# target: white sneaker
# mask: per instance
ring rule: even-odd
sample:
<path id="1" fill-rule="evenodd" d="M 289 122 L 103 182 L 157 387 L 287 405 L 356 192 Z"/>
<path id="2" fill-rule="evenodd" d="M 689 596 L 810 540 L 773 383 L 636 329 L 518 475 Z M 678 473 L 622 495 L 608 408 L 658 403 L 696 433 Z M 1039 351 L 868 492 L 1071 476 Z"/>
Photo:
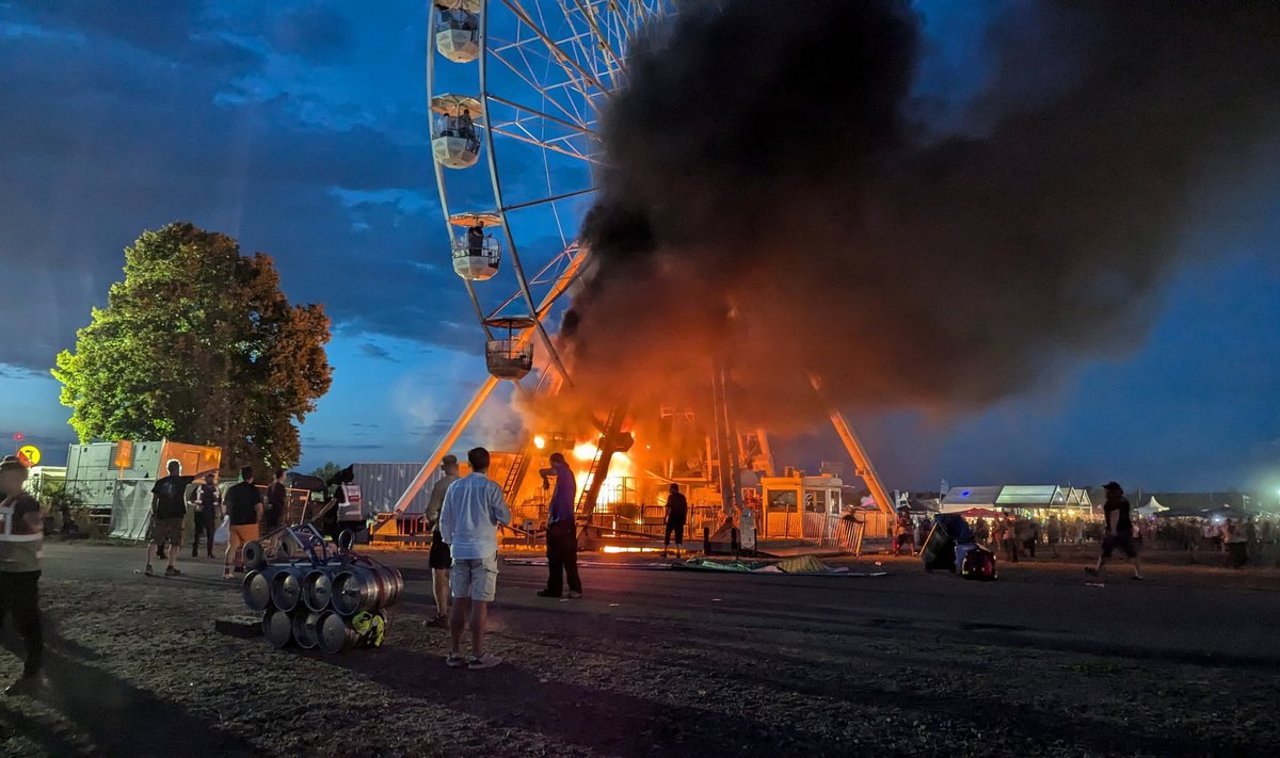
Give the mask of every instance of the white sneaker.
<path id="1" fill-rule="evenodd" d="M 480 657 L 473 656 L 468 659 L 467 666 L 468 670 L 482 670 L 492 668 L 502 663 L 502 658 L 487 653 Z"/>

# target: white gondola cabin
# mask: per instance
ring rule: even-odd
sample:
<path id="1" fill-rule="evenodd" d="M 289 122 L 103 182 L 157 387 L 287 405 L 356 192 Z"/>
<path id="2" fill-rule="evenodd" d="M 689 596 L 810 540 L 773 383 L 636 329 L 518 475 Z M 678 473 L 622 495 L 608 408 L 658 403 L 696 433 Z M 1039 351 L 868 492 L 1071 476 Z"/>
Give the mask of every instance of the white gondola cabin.
<path id="1" fill-rule="evenodd" d="M 480 213 L 468 212 L 451 215 L 449 223 L 464 230 L 452 239 L 452 257 L 453 269 L 461 278 L 471 281 L 482 281 L 490 279 L 498 272 L 501 255 L 500 241 L 488 230 L 502 225 L 501 217 L 496 213 Z"/>
<path id="2" fill-rule="evenodd" d="M 480 11 L 483 0 L 435 0 L 435 25 L 434 30 L 436 49 L 448 60 L 459 63 L 471 63 L 479 57 L 480 49 Z"/>
<path id="3" fill-rule="evenodd" d="M 486 364 L 489 371 L 495 378 L 519 381 L 533 369 L 533 340 L 525 338 L 521 340 L 516 331 L 533 327 L 536 322 L 532 317 L 498 317 L 485 320 L 488 326 L 496 330 L 506 329 L 505 337 L 492 339 L 486 341 Z"/>
<path id="4" fill-rule="evenodd" d="M 435 159 L 445 167 L 459 169 L 471 167 L 478 161 L 481 144 L 479 139 L 477 122 L 482 118 L 480 101 L 473 97 L 448 94 L 434 97 L 431 104 L 432 118 L 432 148 Z"/>

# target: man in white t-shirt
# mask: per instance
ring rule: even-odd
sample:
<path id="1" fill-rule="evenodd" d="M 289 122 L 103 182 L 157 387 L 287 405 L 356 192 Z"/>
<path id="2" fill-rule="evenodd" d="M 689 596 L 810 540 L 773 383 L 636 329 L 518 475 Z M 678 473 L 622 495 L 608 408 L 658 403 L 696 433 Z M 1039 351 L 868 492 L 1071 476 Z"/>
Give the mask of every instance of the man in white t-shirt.
<path id="1" fill-rule="evenodd" d="M 501 663 L 501 658 L 484 652 L 484 639 L 488 605 L 495 597 L 497 573 L 497 526 L 510 523 L 511 514 L 498 484 L 487 477 L 491 456 L 485 448 L 479 447 L 467 452 L 472 473 L 449 486 L 440 515 L 439 529 L 444 542 L 450 545 L 452 556 L 450 587 L 453 603 L 450 614 L 451 650 L 446 662 L 451 667 L 466 667 L 472 670 L 488 669 Z M 469 621 L 471 629 L 471 656 L 464 659 L 461 652 L 461 638 Z"/>

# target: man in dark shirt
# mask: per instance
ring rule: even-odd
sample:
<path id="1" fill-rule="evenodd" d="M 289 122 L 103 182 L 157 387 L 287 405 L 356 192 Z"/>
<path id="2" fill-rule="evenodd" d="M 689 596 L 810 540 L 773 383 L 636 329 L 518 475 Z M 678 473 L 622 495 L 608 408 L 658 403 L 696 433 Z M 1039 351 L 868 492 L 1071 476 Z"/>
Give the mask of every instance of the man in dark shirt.
<path id="1" fill-rule="evenodd" d="M 576 483 L 573 472 L 562 453 L 556 452 L 550 456 L 550 468 L 540 469 L 544 490 L 550 488 L 548 477 L 555 476 L 555 486 L 550 499 L 546 537 L 546 547 L 549 573 L 547 587 L 535 594 L 542 597 L 561 597 L 566 578 L 569 587 L 568 598 L 581 598 L 582 587 L 577 565 L 577 544 L 575 519 Z"/>
<path id="2" fill-rule="evenodd" d="M 206 538 L 207 557 L 213 558 L 213 551 L 214 533 L 217 526 L 218 516 L 218 511 L 221 499 L 214 481 L 214 474 L 205 474 L 204 480 L 194 491 L 194 506 L 195 504 L 192 553 L 193 558 L 198 557 L 198 549 L 202 533 Z"/>
<path id="3" fill-rule="evenodd" d="M 1085 571 L 1092 576 L 1099 576 L 1105 563 L 1117 547 L 1132 561 L 1134 573 L 1132 577 L 1136 580 L 1142 579 L 1138 557 L 1133 540 L 1133 527 L 1130 516 L 1130 503 L 1124 496 L 1121 486 L 1117 482 L 1113 481 L 1105 485 L 1106 499 L 1104 506 L 1105 529 L 1102 544 L 1102 552 L 1095 567 L 1086 567 Z"/>
<path id="4" fill-rule="evenodd" d="M 257 539 L 259 535 L 259 525 L 263 515 L 263 504 L 261 494 L 253 483 L 253 468 L 247 466 L 241 469 L 241 481 L 228 489 L 224 497 L 224 502 L 229 518 L 229 529 L 230 533 L 224 563 L 224 579 L 234 579 L 233 561 L 237 572 L 244 572 L 242 548 L 245 543 Z"/>
<path id="5" fill-rule="evenodd" d="M 177 554 L 182 538 L 183 523 L 186 513 L 185 491 L 196 476 L 180 476 L 181 464 L 176 460 L 170 460 L 167 467 L 169 476 L 158 479 L 152 489 L 152 540 L 148 545 L 145 572 L 148 576 L 154 575 L 153 562 L 158 548 L 167 556 L 166 576 L 177 576 L 182 573 L 175 566 Z"/>
<path id="6" fill-rule="evenodd" d="M 284 521 L 287 509 L 287 489 L 284 483 L 286 469 L 278 468 L 275 472 L 275 479 L 267 489 L 267 507 L 264 513 L 263 530 L 266 534 L 279 527 Z"/>
<path id="7" fill-rule="evenodd" d="M 680 492 L 678 484 L 672 482 L 667 502 L 667 511 L 664 538 L 664 549 L 663 554 L 665 558 L 673 536 L 676 544 L 677 556 L 681 553 L 687 517 L 688 506 L 686 497 Z"/>

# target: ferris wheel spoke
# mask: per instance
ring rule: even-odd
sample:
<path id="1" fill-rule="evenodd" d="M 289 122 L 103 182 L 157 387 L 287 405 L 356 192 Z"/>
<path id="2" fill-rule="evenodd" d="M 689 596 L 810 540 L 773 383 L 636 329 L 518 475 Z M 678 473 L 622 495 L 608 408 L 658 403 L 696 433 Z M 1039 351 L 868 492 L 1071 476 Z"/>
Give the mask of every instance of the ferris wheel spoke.
<path id="1" fill-rule="evenodd" d="M 614 85 L 620 80 L 619 73 L 623 66 L 621 58 L 617 53 L 597 22 L 594 3 L 585 0 L 564 0 L 557 0 L 566 22 L 574 31 L 573 39 L 577 42 L 576 48 L 581 57 L 580 61 L 602 80 Z M 579 16 L 586 31 L 578 31 Z"/>
<path id="2" fill-rule="evenodd" d="M 582 189 L 568 192 L 551 197 L 546 197 L 505 206 L 503 210 L 509 212 L 527 209 L 567 199 L 592 193 L 597 191 L 595 187 L 590 187 Z"/>
<path id="3" fill-rule="evenodd" d="M 569 268 L 579 269 L 581 249 L 575 241 L 550 260 L 530 280 L 530 284 L 555 284 L 561 280 Z M 519 292 L 514 292 L 484 317 L 485 320 L 497 318 L 524 296 Z M 559 292 L 552 290 L 542 297 L 539 312 L 553 306 Z"/>
<path id="4" fill-rule="evenodd" d="M 569 30 L 568 36 L 563 38 L 558 46 L 568 54 L 572 54 L 575 61 L 599 78 L 600 72 L 595 60 L 597 53 L 595 49 L 595 40 L 592 31 L 579 29 L 573 18 L 573 14 L 566 4 L 566 0 L 556 0 L 563 21 Z M 542 4 L 537 4 L 539 21 L 544 29 L 550 28 L 543 14 Z"/>
<path id="5" fill-rule="evenodd" d="M 625 59 L 619 54 L 606 31 L 600 25 L 598 15 L 598 7 L 600 3 L 591 2 L 591 0 L 574 0 L 574 4 L 585 20 L 588 26 L 595 34 L 600 51 L 606 59 L 606 64 L 609 68 L 610 79 L 616 81 L 621 73 L 626 71 Z"/>
<path id="6" fill-rule="evenodd" d="M 564 127 L 599 142 L 600 138 L 593 130 L 583 125 L 562 119 L 537 109 L 489 92 L 487 99 L 492 102 L 496 102 Z"/>
<path id="7" fill-rule="evenodd" d="M 507 128 L 493 128 L 493 133 L 531 145 L 541 147 L 554 152 L 577 160 L 584 161 L 599 165 L 598 160 L 591 156 L 575 149 L 566 148 L 554 142 L 538 138 L 525 133 Z"/>
<path id="8" fill-rule="evenodd" d="M 565 53 L 558 43 L 547 34 L 528 14 L 518 0 L 500 0 L 516 17 L 523 24 L 546 45 L 548 51 L 554 59 L 566 68 L 566 72 L 573 78 L 574 71 L 585 82 L 590 84 L 608 97 L 609 90 L 593 73 L 585 69 L 572 57 Z"/>
<path id="9" fill-rule="evenodd" d="M 567 119 L 583 124 L 588 120 L 578 107 L 578 103 L 572 96 L 565 98 L 569 103 L 561 102 L 561 93 L 570 89 L 585 100 L 591 101 L 590 93 L 582 90 L 580 82 L 572 79 L 545 84 L 538 81 L 539 77 L 529 56 L 531 52 L 527 48 L 528 40 L 521 43 L 508 44 L 497 50 L 491 50 L 492 55 L 526 85 L 543 96 Z M 549 63 L 554 63 L 550 57 L 538 51 L 531 51 Z M 518 57 L 525 70 L 511 60 L 513 55 Z"/>

